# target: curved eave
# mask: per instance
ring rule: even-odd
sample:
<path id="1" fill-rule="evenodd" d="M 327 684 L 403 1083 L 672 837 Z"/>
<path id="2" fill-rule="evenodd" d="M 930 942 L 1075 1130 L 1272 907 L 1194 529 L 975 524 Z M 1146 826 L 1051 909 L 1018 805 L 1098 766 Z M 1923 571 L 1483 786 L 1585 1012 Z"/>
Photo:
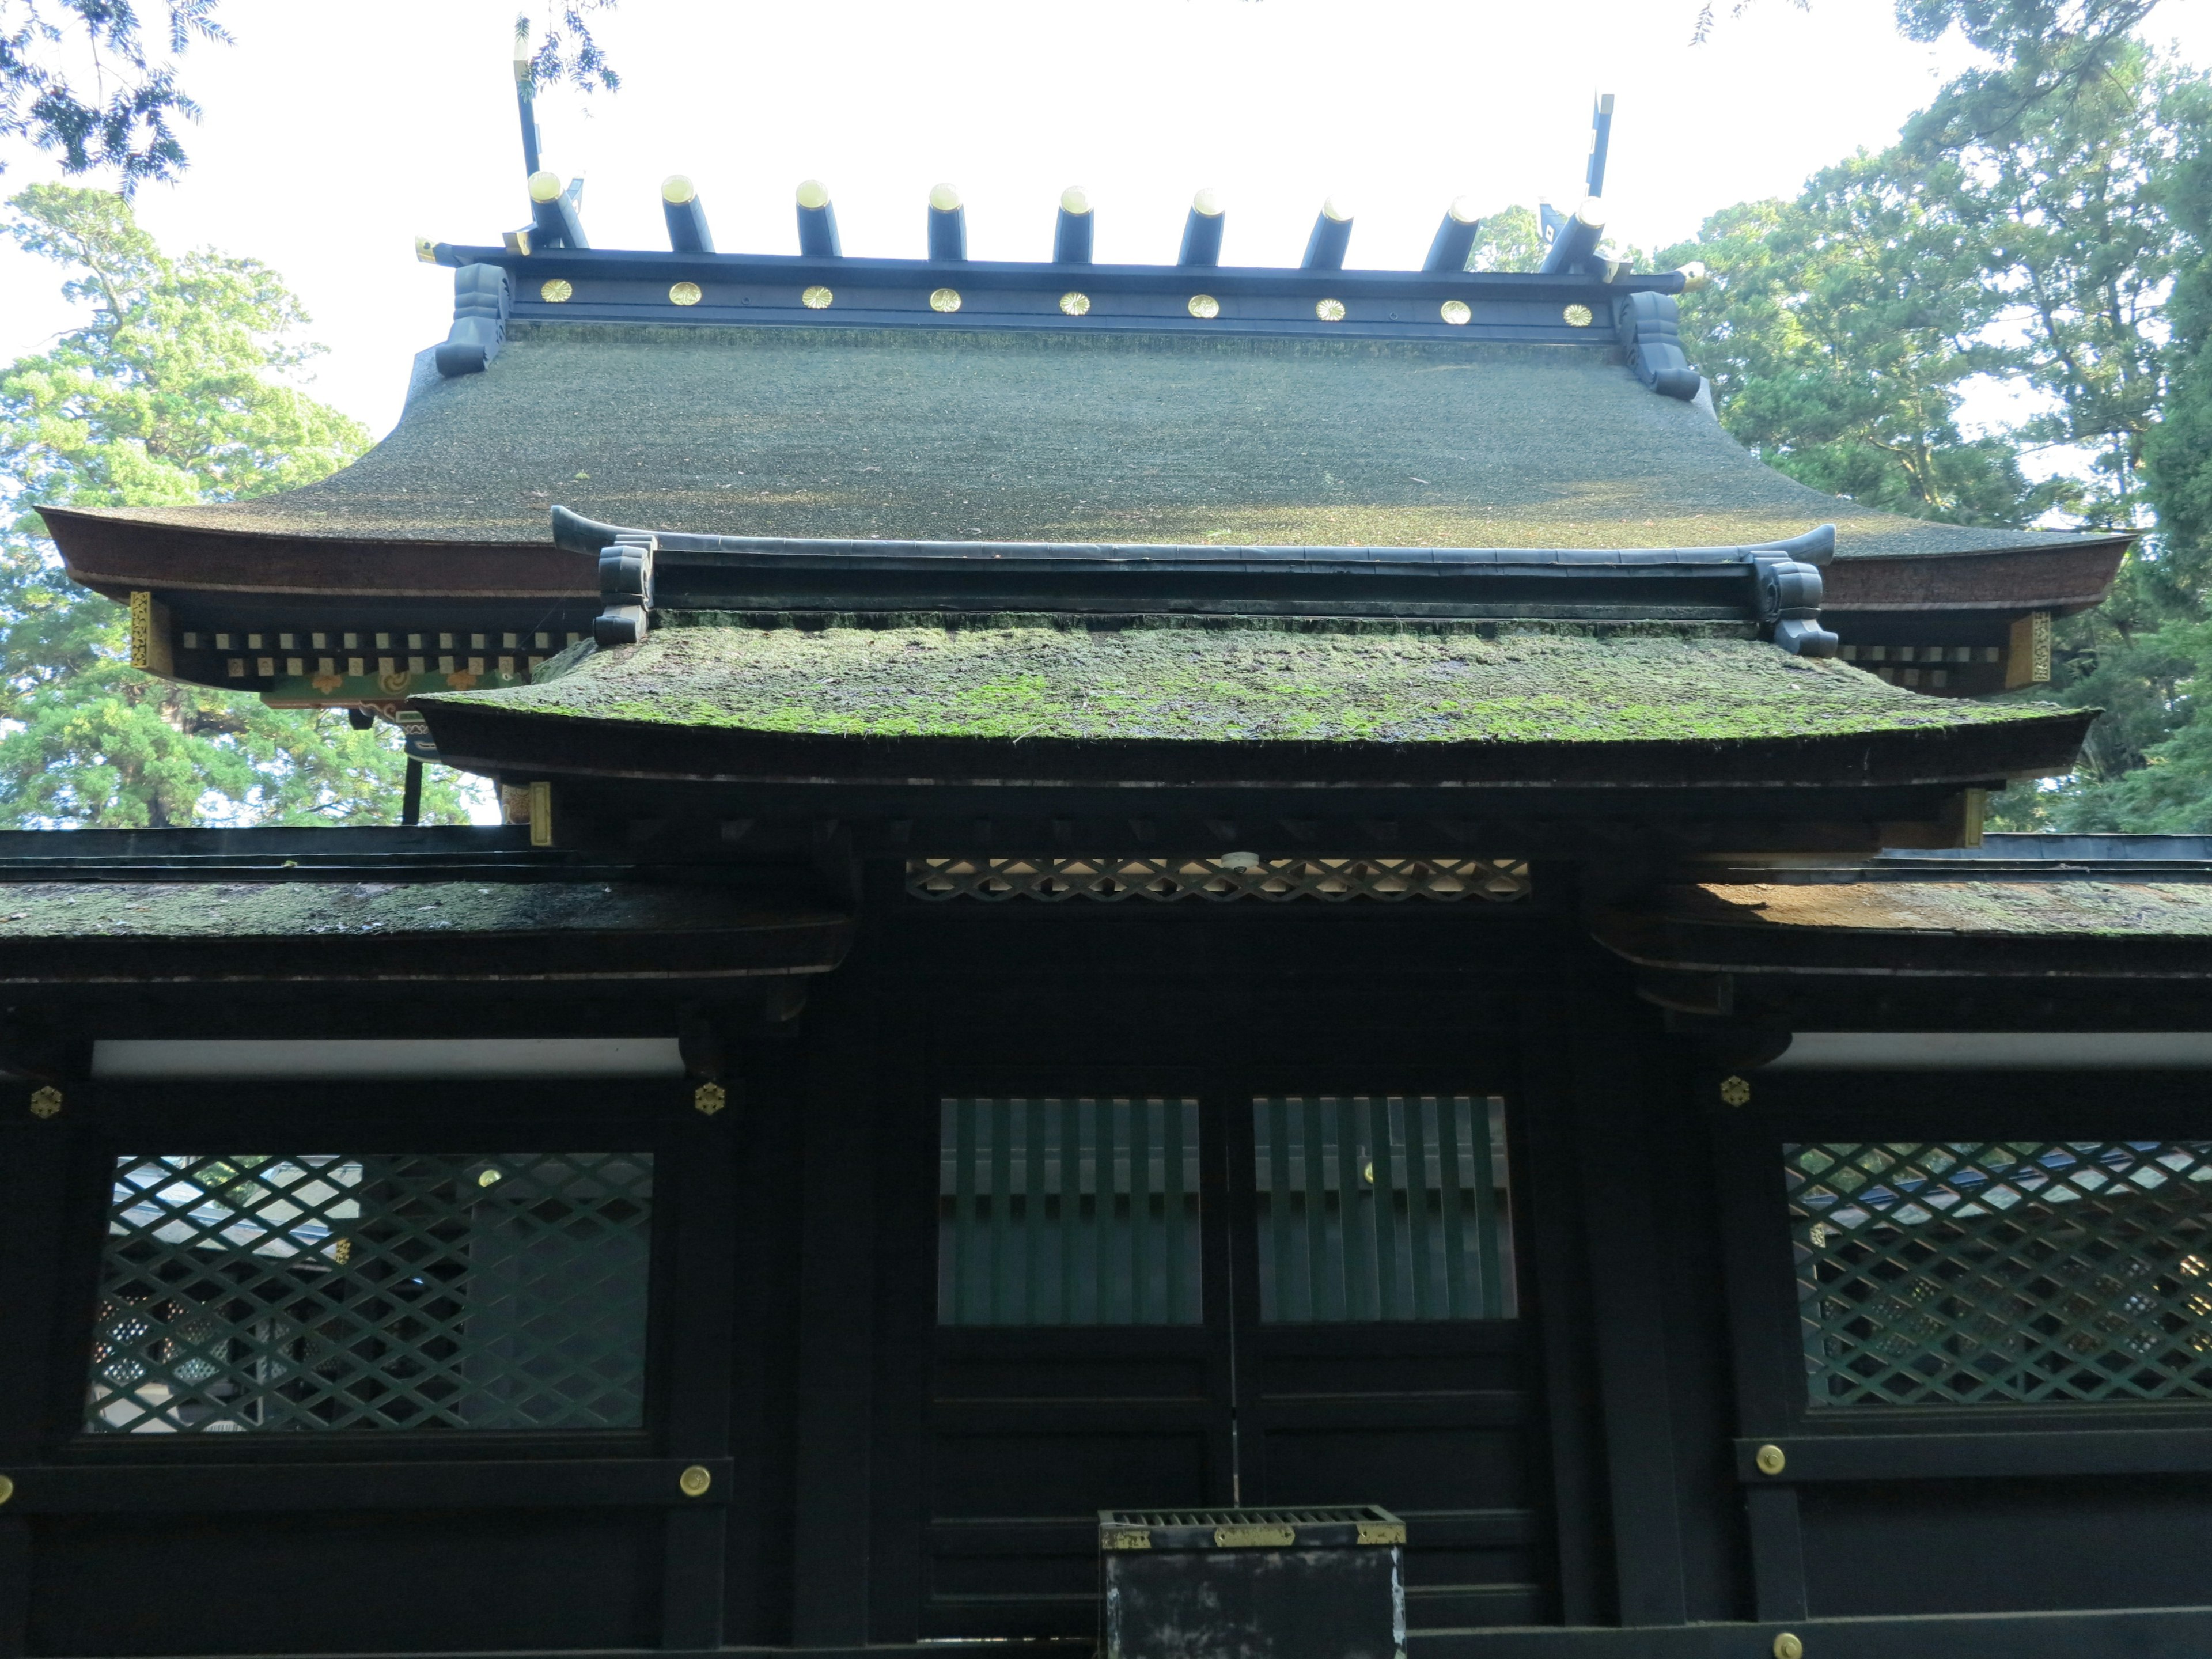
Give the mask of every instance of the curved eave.
<path id="1" fill-rule="evenodd" d="M 693 925 L 647 927 L 596 927 L 408 932 L 210 934 L 49 933 L 0 953 L 0 987 L 25 991 L 47 986 L 189 984 L 499 985 L 519 983 L 582 985 L 629 981 L 726 983 L 830 972 L 842 963 L 857 927 L 852 915 L 815 907 L 731 907 L 708 889 L 694 897 Z M 131 890 L 112 882 L 88 889 L 93 896 L 120 902 Z"/>
<path id="2" fill-rule="evenodd" d="M 1838 979 L 2171 980 L 2212 978 L 2212 936 L 2139 931 L 2028 933 L 1909 927 L 1807 927 L 1707 921 L 1668 909 L 1663 905 L 1600 911 L 1591 920 L 1592 934 L 1601 945 L 1647 974 L 1663 976 L 1802 980 Z"/>
<path id="3" fill-rule="evenodd" d="M 40 511 L 72 580 L 120 601 L 135 589 L 155 592 L 390 599 L 597 599 L 596 562 L 590 556 L 558 549 L 549 541 L 505 543 L 382 540 L 212 529 L 153 522 L 123 512 L 47 507 Z"/>
<path id="4" fill-rule="evenodd" d="M 548 715 L 456 699 L 418 699 L 442 758 L 464 768 L 514 775 L 566 776 L 776 787 L 834 785 L 887 790 L 999 789 L 1492 791 L 1532 797 L 1595 794 L 1611 798 L 1611 811 L 1656 796 L 1712 794 L 1794 816 L 1817 794 L 1825 811 L 1859 790 L 1966 787 L 2069 769 L 2094 710 L 1985 724 L 1782 738 L 1653 742 L 1386 742 L 837 737 Z"/>
<path id="5" fill-rule="evenodd" d="M 2093 608 L 2105 599 L 2134 537 L 2131 533 L 2045 546 L 1910 556 L 1839 556 L 1824 567 L 1824 609 L 1830 613 L 1851 614 L 1980 611 L 2015 612 L 2040 610 L 2063 615 Z"/>

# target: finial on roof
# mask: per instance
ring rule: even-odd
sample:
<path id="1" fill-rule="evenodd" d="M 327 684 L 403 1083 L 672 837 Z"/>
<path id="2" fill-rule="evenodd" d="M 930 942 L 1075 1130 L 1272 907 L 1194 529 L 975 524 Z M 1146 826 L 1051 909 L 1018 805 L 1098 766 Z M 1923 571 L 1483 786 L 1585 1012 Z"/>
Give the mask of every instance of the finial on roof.
<path id="1" fill-rule="evenodd" d="M 1343 267 L 1352 226 L 1352 212 L 1334 194 L 1325 199 L 1314 225 L 1300 265 L 1308 270 L 1340 270 Z"/>
<path id="2" fill-rule="evenodd" d="M 534 112 L 532 39 L 526 21 L 518 17 L 513 47 L 513 63 L 526 174 L 533 174 L 540 169 L 539 131 Z"/>
<path id="3" fill-rule="evenodd" d="M 962 262 L 967 259 L 964 210 L 959 191 L 949 183 L 939 183 L 930 191 L 927 229 L 927 258 L 933 262 Z"/>
<path id="4" fill-rule="evenodd" d="M 1421 269 L 1427 272 L 1459 272 L 1466 270 L 1481 222 L 1471 197 L 1462 196 L 1452 202 L 1440 223 Z"/>
<path id="5" fill-rule="evenodd" d="M 1586 190 L 1589 196 L 1595 198 L 1602 196 L 1610 131 L 1616 101 L 1613 94 L 1597 95 L 1594 107 L 1589 154 L 1586 173 Z"/>
<path id="6" fill-rule="evenodd" d="M 1582 270 L 1593 260 L 1605 226 L 1602 204 L 1594 198 L 1585 201 L 1575 214 L 1562 220 L 1539 269 L 1545 273 L 1570 273 Z"/>
<path id="7" fill-rule="evenodd" d="M 795 198 L 801 256 L 819 258 L 836 258 L 842 255 L 834 208 L 826 185 L 819 179 L 807 179 L 796 186 Z"/>
<path id="8" fill-rule="evenodd" d="M 665 217 L 672 250 L 680 252 L 714 252 L 712 235 L 694 182 L 685 175 L 672 174 L 664 180 L 661 190 Z"/>
<path id="9" fill-rule="evenodd" d="M 1218 265 L 1225 215 L 1218 193 L 1210 186 L 1197 191 L 1188 212 L 1177 261 L 1179 265 L 1210 267 Z"/>
<path id="10" fill-rule="evenodd" d="M 1070 185 L 1061 193 L 1055 227 L 1053 258 L 1054 264 L 1087 264 L 1092 262 L 1094 216 L 1089 194 L 1081 185 Z"/>
<path id="11" fill-rule="evenodd" d="M 582 228 L 579 211 L 584 180 L 580 174 L 564 187 L 558 173 L 542 169 L 531 174 L 527 186 L 532 210 L 532 240 L 537 246 L 586 249 L 590 246 Z"/>

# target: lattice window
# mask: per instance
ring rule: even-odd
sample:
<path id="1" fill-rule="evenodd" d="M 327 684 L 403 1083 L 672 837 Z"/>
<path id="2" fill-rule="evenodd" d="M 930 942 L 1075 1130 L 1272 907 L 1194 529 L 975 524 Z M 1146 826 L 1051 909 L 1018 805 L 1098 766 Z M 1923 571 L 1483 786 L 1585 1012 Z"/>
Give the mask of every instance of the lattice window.
<path id="1" fill-rule="evenodd" d="M 1186 899 L 1329 902 L 1480 899 L 1504 902 L 1527 896 L 1531 884 L 1526 861 L 1470 859 L 1345 858 L 1246 860 L 1232 854 L 1221 858 L 915 859 L 908 863 L 908 891 L 919 897 L 940 901 L 957 898 L 1120 901 L 1134 898 L 1165 902 Z"/>
<path id="2" fill-rule="evenodd" d="M 1268 1323 L 1514 1317 L 1516 1310 L 1503 1102 L 1463 1097 L 1265 1097 L 1254 1103 L 1261 1318 Z"/>
<path id="3" fill-rule="evenodd" d="M 94 1433 L 343 1430 L 539 1430 L 635 1427 L 641 1424 L 653 1160 L 651 1153 L 124 1156 L 115 1168 L 85 1425 Z"/>
<path id="4" fill-rule="evenodd" d="M 2028 1142 L 1998 1144 L 1796 1145 L 1784 1148 L 1810 1401 L 1818 1407 L 2212 1399 L 2212 1141 Z"/>
<path id="5" fill-rule="evenodd" d="M 1201 1317 L 1197 1103 L 1188 1099 L 1060 1098 L 946 1099 L 941 1108 L 939 1305 L 940 1323 L 961 1325 L 1103 1325 L 1197 1323 Z"/>

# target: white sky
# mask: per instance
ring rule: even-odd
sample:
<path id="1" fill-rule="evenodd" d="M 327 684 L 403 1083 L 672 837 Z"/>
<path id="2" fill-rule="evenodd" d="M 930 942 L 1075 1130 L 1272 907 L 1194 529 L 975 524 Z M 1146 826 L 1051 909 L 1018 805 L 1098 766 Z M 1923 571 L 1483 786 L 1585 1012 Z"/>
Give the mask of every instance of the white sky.
<path id="1" fill-rule="evenodd" d="M 1226 196 L 1228 262 L 1295 264 L 1322 196 L 1340 191 L 1357 207 L 1353 266 L 1417 265 L 1445 204 L 1464 191 L 1487 205 L 1578 198 L 1592 91 L 1619 94 L 1607 191 L 1615 240 L 1656 248 L 1735 201 L 1792 191 L 1814 167 L 1887 140 L 1965 55 L 1900 40 L 1887 0 L 1761 0 L 1700 48 L 1687 45 L 1698 0 L 1588 0 L 1575 8 L 1519 0 L 1405 0 L 1374 9 L 1316 0 L 1163 0 L 771 5 L 741 0 L 627 0 L 600 31 L 626 81 L 619 94 L 543 100 L 546 165 L 588 178 L 584 217 L 596 246 L 665 246 L 657 185 L 671 171 L 694 176 L 723 251 L 796 252 L 791 191 L 806 175 L 830 183 L 848 253 L 918 256 L 928 186 L 946 179 L 963 189 L 976 258 L 1044 258 L 1061 186 L 1083 182 L 1097 203 L 1101 260 L 1170 260 L 1191 192 L 1210 184 Z M 528 218 L 507 58 L 514 0 L 225 0 L 235 46 L 192 49 L 185 79 L 208 113 L 186 138 L 194 162 L 183 184 L 146 190 L 141 216 L 169 245 L 208 244 L 272 264 L 301 296 L 325 345 L 316 389 L 381 433 L 396 417 L 411 354 L 445 334 L 452 275 L 413 259 L 412 237 L 484 243 Z M 0 249 L 0 362 L 37 349 L 68 320 L 50 264 Z M 2166 0 L 2151 31 L 2212 63 L 2212 3 Z M 55 172 L 45 159 L 17 157 L 1 184 L 10 190 Z"/>

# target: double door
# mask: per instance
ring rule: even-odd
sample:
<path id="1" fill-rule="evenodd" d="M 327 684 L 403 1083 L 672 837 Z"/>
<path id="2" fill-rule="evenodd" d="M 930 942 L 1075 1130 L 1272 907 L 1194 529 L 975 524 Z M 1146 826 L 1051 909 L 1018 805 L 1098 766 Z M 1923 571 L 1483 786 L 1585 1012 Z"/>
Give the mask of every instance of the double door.
<path id="1" fill-rule="evenodd" d="M 1005 1089 L 937 1101 L 935 1327 L 917 1481 L 924 1509 L 919 1634 L 936 1638 L 1080 1635 L 1094 1630 L 1096 1511 L 1105 1507 L 1178 1511 L 1378 1502 L 1408 1521 L 1409 1620 L 1426 1628 L 1528 1623 L 1551 1617 L 1532 1439 L 1535 1413 L 1514 1242 L 1513 1139 L 1504 1102 L 1481 1093 L 1271 1094 L 1257 1089 L 1031 1094 Z"/>

